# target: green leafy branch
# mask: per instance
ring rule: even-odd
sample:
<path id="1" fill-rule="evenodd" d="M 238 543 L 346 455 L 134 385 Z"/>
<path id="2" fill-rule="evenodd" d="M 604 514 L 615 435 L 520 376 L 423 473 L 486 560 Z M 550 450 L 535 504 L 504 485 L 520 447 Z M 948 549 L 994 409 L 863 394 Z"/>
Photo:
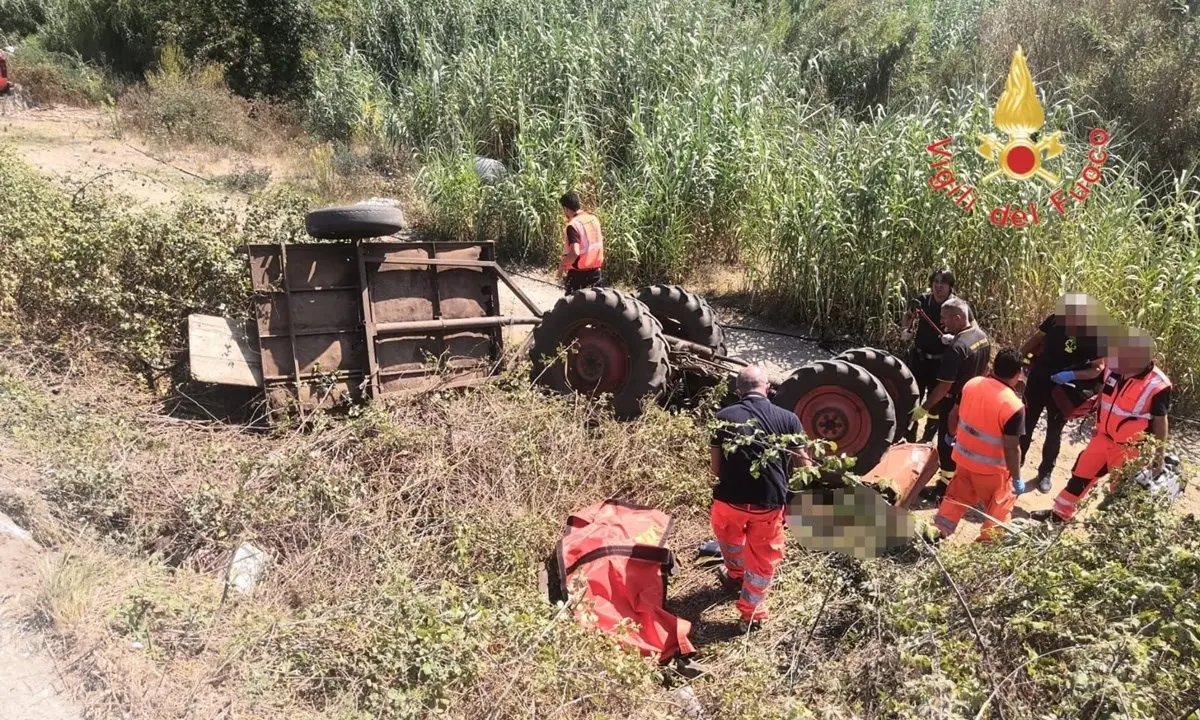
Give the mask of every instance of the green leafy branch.
<path id="1" fill-rule="evenodd" d="M 858 482 L 858 477 L 852 472 L 856 458 L 836 453 L 836 442 L 810 437 L 804 433 L 770 433 L 763 429 L 755 417 L 741 423 L 714 419 L 710 423 L 710 429 L 714 436 L 722 439 L 721 450 L 726 458 L 743 449 L 752 449 L 750 471 L 752 477 L 759 480 L 764 466 L 778 461 L 790 453 L 805 454 L 810 462 L 794 464 L 789 480 L 789 488 L 799 490 L 809 486 L 824 478 L 835 476 L 840 478 L 847 484 Z"/>

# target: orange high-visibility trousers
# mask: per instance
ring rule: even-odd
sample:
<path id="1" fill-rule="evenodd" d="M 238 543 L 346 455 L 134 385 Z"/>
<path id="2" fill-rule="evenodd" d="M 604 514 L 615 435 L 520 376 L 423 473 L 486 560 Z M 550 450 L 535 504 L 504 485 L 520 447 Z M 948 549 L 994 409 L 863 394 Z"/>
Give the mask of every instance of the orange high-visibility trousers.
<path id="1" fill-rule="evenodd" d="M 784 557 L 785 531 L 783 522 L 784 508 L 767 509 L 744 505 L 733 505 L 714 499 L 711 511 L 711 523 L 720 547 L 724 564 L 729 576 L 744 581 L 736 607 L 745 621 L 766 619 L 768 614 L 763 603 L 770 587 L 776 569 Z"/>
<path id="2" fill-rule="evenodd" d="M 1080 454 L 1072 470 L 1072 478 L 1056 498 L 1053 512 L 1062 520 L 1071 520 L 1076 513 L 1078 505 L 1092 490 L 1100 477 L 1106 475 L 1126 462 L 1137 457 L 1138 449 L 1136 445 L 1123 445 L 1109 438 L 1102 433 L 1097 433 Z"/>
<path id="3" fill-rule="evenodd" d="M 1012 489 L 1009 472 L 995 473 L 979 473 L 966 469 L 960 463 L 939 507 L 934 523 L 943 538 L 953 534 L 966 511 L 971 508 L 978 508 L 988 516 L 983 523 L 978 541 L 986 540 L 997 523 L 992 518 L 1004 522 L 1008 521 L 1017 498 Z"/>

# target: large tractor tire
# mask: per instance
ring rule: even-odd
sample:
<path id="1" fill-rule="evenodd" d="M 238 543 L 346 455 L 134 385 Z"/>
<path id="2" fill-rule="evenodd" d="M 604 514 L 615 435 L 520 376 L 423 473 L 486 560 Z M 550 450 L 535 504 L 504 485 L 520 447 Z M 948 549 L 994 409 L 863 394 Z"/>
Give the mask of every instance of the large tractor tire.
<path id="1" fill-rule="evenodd" d="M 900 359 L 884 351 L 867 347 L 846 350 L 834 358 L 861 367 L 881 381 L 886 391 L 893 401 L 896 420 L 895 436 L 891 440 L 899 440 L 904 434 L 911 412 L 920 398 L 920 392 L 915 377 Z"/>
<path id="2" fill-rule="evenodd" d="M 683 339 L 709 348 L 721 355 L 727 355 L 723 330 L 716 319 L 715 313 L 702 297 L 679 286 L 660 284 L 641 288 L 636 296 L 662 324 L 664 333 L 670 336 Z"/>
<path id="3" fill-rule="evenodd" d="M 661 396 L 669 377 L 668 348 L 660 324 L 645 306 L 631 295 L 609 288 L 587 288 L 560 299 L 533 330 L 531 354 L 533 380 L 558 392 L 576 392 L 592 396 L 611 394 L 614 413 L 619 419 L 630 419 L 641 414 L 643 400 Z"/>
<path id="4" fill-rule="evenodd" d="M 798 369 L 780 385 L 773 399 L 773 403 L 797 413 L 808 436 L 834 442 L 837 451 L 856 458 L 855 472 L 862 474 L 874 467 L 888 447 L 895 432 L 896 416 L 892 401 L 880 380 L 860 367 L 841 360 L 816 361 Z"/>

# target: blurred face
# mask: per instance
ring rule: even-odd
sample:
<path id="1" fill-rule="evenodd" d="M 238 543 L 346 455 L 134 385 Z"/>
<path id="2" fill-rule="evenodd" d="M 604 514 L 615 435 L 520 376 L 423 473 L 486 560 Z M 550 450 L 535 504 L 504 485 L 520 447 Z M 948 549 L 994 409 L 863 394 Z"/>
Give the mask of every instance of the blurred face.
<path id="1" fill-rule="evenodd" d="M 1127 340 L 1118 345 L 1114 358 L 1110 358 L 1114 364 L 1113 370 L 1123 375 L 1138 374 L 1149 366 L 1153 359 L 1153 350 L 1148 343 Z"/>
<path id="2" fill-rule="evenodd" d="M 1092 305 L 1084 295 L 1069 295 L 1060 302 L 1056 312 L 1065 329 L 1072 334 L 1076 334 L 1086 330 L 1093 325 L 1093 319 Z"/>
<path id="3" fill-rule="evenodd" d="M 955 309 L 950 307 L 943 307 L 941 311 L 941 320 L 943 325 L 948 333 L 955 334 L 959 333 L 967 327 L 967 322 L 965 316 Z"/>
<path id="4" fill-rule="evenodd" d="M 931 290 L 936 301 L 941 302 L 945 301 L 949 297 L 951 290 L 950 285 L 940 279 L 933 281 L 931 286 Z"/>

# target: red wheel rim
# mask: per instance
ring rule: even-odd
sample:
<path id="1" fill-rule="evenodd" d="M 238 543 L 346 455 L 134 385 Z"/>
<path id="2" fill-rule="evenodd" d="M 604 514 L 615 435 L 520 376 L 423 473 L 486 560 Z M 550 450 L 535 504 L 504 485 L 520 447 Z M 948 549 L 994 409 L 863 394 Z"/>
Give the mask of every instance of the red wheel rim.
<path id="1" fill-rule="evenodd" d="M 624 388 L 630 373 L 631 363 L 626 343 L 614 329 L 600 322 L 589 321 L 572 326 L 563 337 L 563 344 L 568 346 L 566 377 L 568 385 L 574 390 L 588 394 L 617 393 Z"/>
<path id="2" fill-rule="evenodd" d="M 797 402 L 794 411 L 801 420 L 805 432 L 810 436 L 837 443 L 837 453 L 854 455 L 864 449 L 872 436 L 872 421 L 865 402 L 856 394 L 840 386 L 823 386 L 808 393 Z"/>

